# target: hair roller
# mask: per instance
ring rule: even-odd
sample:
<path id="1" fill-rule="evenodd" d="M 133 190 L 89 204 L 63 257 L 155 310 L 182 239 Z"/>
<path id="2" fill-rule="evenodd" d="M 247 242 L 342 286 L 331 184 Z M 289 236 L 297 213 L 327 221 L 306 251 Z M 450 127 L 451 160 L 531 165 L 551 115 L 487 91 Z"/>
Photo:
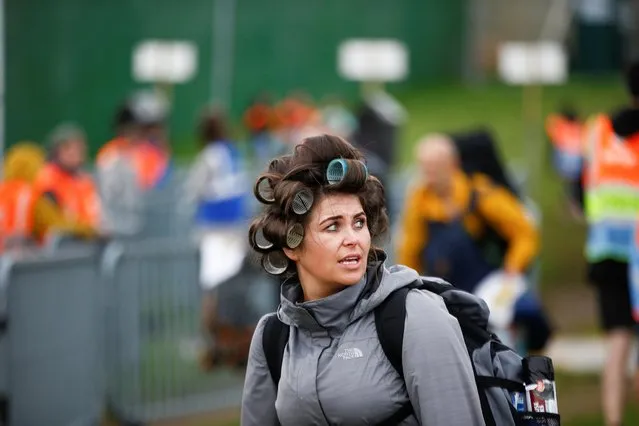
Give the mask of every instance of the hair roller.
<path id="1" fill-rule="evenodd" d="M 286 244 L 289 248 L 294 249 L 298 247 L 302 243 L 304 236 L 304 227 L 299 222 L 292 225 L 288 230 L 286 236 Z"/>
<path id="2" fill-rule="evenodd" d="M 277 251 L 272 251 L 263 256 L 262 261 L 262 265 L 266 272 L 272 275 L 279 275 L 285 272 L 288 268 L 289 264 L 289 260 L 284 253 L 280 250 L 275 250 Z"/>
<path id="3" fill-rule="evenodd" d="M 363 180 L 362 185 L 368 177 L 368 171 L 367 167 L 363 161 L 350 159 L 336 158 L 329 163 L 326 169 L 326 180 L 329 185 L 336 185 L 341 183 L 345 180 L 351 180 L 356 181 Z"/>
<path id="4" fill-rule="evenodd" d="M 264 204 L 270 204 L 275 201 L 273 184 L 273 180 L 271 176 L 267 175 L 262 175 L 256 182 L 254 189 L 254 194 L 258 201 Z"/>

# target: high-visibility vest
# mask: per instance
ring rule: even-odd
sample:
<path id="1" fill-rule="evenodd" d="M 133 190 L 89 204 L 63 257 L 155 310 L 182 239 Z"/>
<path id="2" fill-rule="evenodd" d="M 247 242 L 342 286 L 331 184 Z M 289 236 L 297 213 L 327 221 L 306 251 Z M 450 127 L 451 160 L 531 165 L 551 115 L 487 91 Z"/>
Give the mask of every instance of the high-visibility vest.
<path id="1" fill-rule="evenodd" d="M 88 175 L 84 173 L 70 174 L 54 164 L 48 164 L 39 173 L 34 184 L 35 189 L 37 194 L 52 193 L 55 197 L 58 204 L 66 218 L 87 225 L 95 227 L 99 226 L 101 209 L 98 192 L 92 178 Z"/>
<path id="2" fill-rule="evenodd" d="M 97 155 L 97 163 L 99 167 L 107 166 L 109 162 L 119 159 L 123 157 L 129 162 L 135 173 L 138 185 L 144 189 L 149 189 L 154 187 L 160 182 L 167 172 L 169 165 L 169 155 L 159 148 L 148 142 L 131 143 L 124 138 L 117 138 L 104 145 Z"/>
<path id="3" fill-rule="evenodd" d="M 584 131 L 584 126 L 580 122 L 569 120 L 559 115 L 552 114 L 546 119 L 546 132 L 553 146 L 553 158 L 555 168 L 560 175 L 568 179 L 575 179 L 580 176 L 582 168 Z"/>
<path id="4" fill-rule="evenodd" d="M 606 259 L 614 259 L 625 262 L 629 260 L 634 225 L 639 213 L 639 135 L 624 139 L 615 134 L 611 120 L 607 117 L 602 115 L 595 118 L 589 131 L 591 137 L 590 158 L 586 176 L 585 212 L 589 227 L 586 249 L 586 256 L 591 262 Z"/>
<path id="5" fill-rule="evenodd" d="M 32 237 L 34 222 L 34 209 L 36 198 L 32 185 L 27 182 L 16 180 L 0 182 L 0 252 L 2 252 L 8 243 L 13 240 L 28 240 Z"/>

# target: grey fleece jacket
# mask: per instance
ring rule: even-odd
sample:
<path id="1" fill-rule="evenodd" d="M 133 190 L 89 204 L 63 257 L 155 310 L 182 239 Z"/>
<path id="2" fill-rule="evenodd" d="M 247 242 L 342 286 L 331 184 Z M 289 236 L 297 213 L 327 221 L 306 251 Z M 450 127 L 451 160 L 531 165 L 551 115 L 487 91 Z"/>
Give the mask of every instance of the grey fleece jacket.
<path id="1" fill-rule="evenodd" d="M 323 299 L 301 303 L 301 288 L 298 282 L 286 282 L 282 285 L 281 302 L 276 315 L 290 327 L 290 336 L 283 360 L 279 389 L 272 381 L 264 355 L 262 337 L 266 316 L 260 319 L 252 340 L 242 400 L 241 426 L 374 425 L 389 417 L 410 399 L 416 416 L 410 416 L 400 425 L 449 426 L 479 426 L 484 424 L 472 368 L 457 320 L 449 314 L 442 299 L 434 294 L 414 289 L 407 296 L 405 332 L 403 347 L 403 365 L 405 378 L 401 378 L 384 355 L 376 333 L 373 310 L 393 291 L 414 282 L 419 276 L 414 270 L 401 266 L 388 269 L 378 263 L 372 266 L 361 282 Z"/>

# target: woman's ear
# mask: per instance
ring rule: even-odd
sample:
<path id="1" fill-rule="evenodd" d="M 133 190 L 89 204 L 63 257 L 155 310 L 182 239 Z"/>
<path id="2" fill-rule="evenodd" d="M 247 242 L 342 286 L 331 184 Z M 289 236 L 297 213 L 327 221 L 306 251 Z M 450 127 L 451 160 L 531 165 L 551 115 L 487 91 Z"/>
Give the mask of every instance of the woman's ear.
<path id="1" fill-rule="evenodd" d="M 287 247 L 283 248 L 283 251 L 288 258 L 292 261 L 297 262 L 299 259 L 299 255 L 298 248 L 294 249 L 286 248 Z"/>

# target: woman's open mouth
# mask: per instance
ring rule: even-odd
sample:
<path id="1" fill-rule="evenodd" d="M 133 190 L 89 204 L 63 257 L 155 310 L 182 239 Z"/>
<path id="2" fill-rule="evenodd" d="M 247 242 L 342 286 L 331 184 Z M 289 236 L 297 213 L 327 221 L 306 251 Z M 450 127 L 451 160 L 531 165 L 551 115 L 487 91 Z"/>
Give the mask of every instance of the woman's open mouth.
<path id="1" fill-rule="evenodd" d="M 361 261 L 361 256 L 359 255 L 349 255 L 342 258 L 339 262 L 340 264 L 349 267 L 354 267 L 359 266 L 359 265 Z"/>

